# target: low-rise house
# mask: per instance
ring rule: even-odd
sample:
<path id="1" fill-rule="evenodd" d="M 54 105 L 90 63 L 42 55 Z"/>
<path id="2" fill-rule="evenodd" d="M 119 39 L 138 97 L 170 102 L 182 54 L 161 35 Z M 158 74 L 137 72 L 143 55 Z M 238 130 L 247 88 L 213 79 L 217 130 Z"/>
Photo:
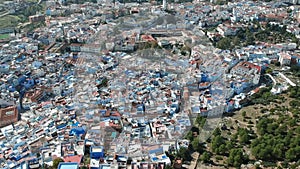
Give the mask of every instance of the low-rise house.
<path id="1" fill-rule="evenodd" d="M 104 154 L 104 147 L 100 146 L 91 146 L 90 149 L 90 168 L 93 169 L 97 169 L 99 168 L 101 163 L 103 163 L 104 157 L 105 157 Z"/>
<path id="2" fill-rule="evenodd" d="M 255 60 L 253 59 L 263 58 L 267 56 L 266 53 L 262 52 L 255 52 L 251 53 L 253 52 L 249 53 L 251 52 L 247 53 L 249 61 L 250 60 Z"/>
<path id="3" fill-rule="evenodd" d="M 236 94 L 240 94 L 241 93 L 251 85 L 248 83 L 249 82 L 245 80 L 245 81 L 232 82 L 231 84 L 231 88 L 233 89 Z"/>
<path id="4" fill-rule="evenodd" d="M 13 123 L 18 121 L 18 112 L 17 107 L 13 102 L 9 102 L 2 99 L 0 99 L 0 126 L 2 127 Z"/>
<path id="5" fill-rule="evenodd" d="M 80 52 L 81 50 L 81 48 L 82 44 L 74 43 L 73 42 L 70 46 L 70 51 L 73 52 Z"/>
<path id="6" fill-rule="evenodd" d="M 100 53 L 101 51 L 102 50 L 100 45 L 94 44 L 86 44 L 82 46 L 81 47 L 80 51 L 83 52 L 96 53 Z"/>
<path id="7" fill-rule="evenodd" d="M 300 66 L 300 54 L 296 53 L 293 53 L 291 57 L 291 63 L 292 65 L 296 65 Z"/>
<path id="8" fill-rule="evenodd" d="M 219 26 L 218 24 L 217 30 L 223 37 L 226 36 L 232 36 L 236 35 L 239 29 L 239 28 L 225 24 L 220 24 Z"/>
<path id="9" fill-rule="evenodd" d="M 45 21 L 45 16 L 43 15 L 32 15 L 34 16 L 29 16 L 29 22 L 33 23 L 38 22 Z"/>
<path id="10" fill-rule="evenodd" d="M 290 54 L 288 53 L 282 52 L 278 54 L 279 56 L 279 60 L 278 60 L 282 66 L 289 66 L 291 63 L 291 58 L 292 58 Z"/>
<path id="11" fill-rule="evenodd" d="M 151 161 L 157 163 L 161 162 L 167 164 L 165 165 L 170 165 L 171 163 L 170 158 L 166 155 L 164 150 L 163 147 L 160 147 L 156 149 L 149 150 L 149 157 Z"/>
<path id="12" fill-rule="evenodd" d="M 81 161 L 82 163 L 83 155 L 75 155 L 73 156 L 66 156 L 62 159 L 66 162 L 76 163 L 80 165 Z"/>
<path id="13" fill-rule="evenodd" d="M 233 76 L 239 75 L 244 77 L 248 76 L 246 77 L 250 76 L 253 84 L 258 84 L 260 79 L 261 67 L 252 63 L 243 61 L 239 63 L 234 67 L 231 69 L 230 74 L 235 75 Z"/>

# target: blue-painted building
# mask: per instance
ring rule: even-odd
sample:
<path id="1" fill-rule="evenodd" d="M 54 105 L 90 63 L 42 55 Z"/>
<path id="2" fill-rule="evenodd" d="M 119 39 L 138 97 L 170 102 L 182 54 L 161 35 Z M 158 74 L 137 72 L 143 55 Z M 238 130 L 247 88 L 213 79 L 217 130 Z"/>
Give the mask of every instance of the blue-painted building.
<path id="1" fill-rule="evenodd" d="M 25 89 L 29 89 L 33 87 L 35 84 L 35 83 L 34 79 L 29 79 L 23 83 L 23 84 L 25 88 Z"/>
<path id="2" fill-rule="evenodd" d="M 48 9 L 45 11 L 45 13 L 47 16 L 51 16 L 51 11 L 52 10 Z"/>
<path id="3" fill-rule="evenodd" d="M 137 106 L 137 114 L 143 114 L 145 111 L 145 105 L 144 104 L 140 104 L 138 105 Z"/>
<path id="4" fill-rule="evenodd" d="M 239 82 L 232 82 L 230 85 L 232 89 L 233 89 L 236 94 L 238 94 L 242 93 L 245 89 L 249 87 L 251 85 L 246 81 L 243 81 Z"/>
<path id="5" fill-rule="evenodd" d="M 20 84 L 25 82 L 26 80 L 26 76 L 22 75 L 18 78 L 18 83 Z"/>
<path id="6" fill-rule="evenodd" d="M 85 133 L 85 129 L 82 127 L 75 127 L 77 128 L 72 128 L 69 133 L 69 135 L 74 135 L 79 136 L 84 134 Z"/>
<path id="7" fill-rule="evenodd" d="M 234 101 L 232 100 L 230 101 L 229 101 L 226 103 L 225 112 L 228 113 L 234 110 Z"/>
<path id="8" fill-rule="evenodd" d="M 170 112 L 172 116 L 174 113 L 179 113 L 179 104 L 175 102 L 171 104 L 170 109 L 171 107 Z"/>
<path id="9" fill-rule="evenodd" d="M 39 68 L 43 65 L 43 63 L 39 61 L 35 61 L 31 63 L 33 64 L 32 65 L 33 67 L 38 69 Z"/>
<path id="10" fill-rule="evenodd" d="M 97 159 L 104 158 L 104 148 L 101 146 L 91 146 L 90 149 L 90 158 L 93 159 Z"/>
<path id="11" fill-rule="evenodd" d="M 19 57 L 18 57 L 14 60 L 17 60 L 15 61 L 19 63 L 25 60 L 27 58 L 25 57 L 27 56 L 23 55 Z"/>
<path id="12" fill-rule="evenodd" d="M 37 169 L 41 167 L 39 163 L 39 159 L 37 158 L 35 158 L 28 161 L 28 168 L 31 169 Z"/>
<path id="13" fill-rule="evenodd" d="M 266 57 L 266 53 L 249 53 L 248 60 L 252 61 L 254 59 L 262 58 Z"/>
<path id="14" fill-rule="evenodd" d="M 10 68 L 10 65 L 6 64 L 1 64 L 0 67 L 0 72 L 6 73 L 9 72 Z"/>
<path id="15" fill-rule="evenodd" d="M 209 82 L 209 76 L 206 74 L 202 73 L 200 78 L 200 82 Z"/>

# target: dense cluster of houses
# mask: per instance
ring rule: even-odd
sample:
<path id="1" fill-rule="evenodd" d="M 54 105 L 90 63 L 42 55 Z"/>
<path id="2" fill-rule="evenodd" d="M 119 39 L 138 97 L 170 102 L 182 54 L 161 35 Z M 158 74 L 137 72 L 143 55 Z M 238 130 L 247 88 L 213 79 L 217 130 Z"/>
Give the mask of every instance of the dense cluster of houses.
<path id="1" fill-rule="evenodd" d="M 6 44 L 1 45 L 0 54 L 0 95 L 0 168 L 41 168 L 42 164 L 52 166 L 55 159 L 60 158 L 64 161 L 59 164 L 58 168 L 77 168 L 84 165 L 93 169 L 106 168 L 162 168 L 173 163 L 166 153 L 174 153 L 182 147 L 188 147 L 189 140 L 180 140 L 193 124 L 189 117 L 202 116 L 217 116 L 225 112 L 230 112 L 243 106 L 247 97 L 258 91 L 261 81 L 261 77 L 271 63 L 280 63 L 281 66 L 300 65 L 300 56 L 295 43 L 268 44 L 262 43 L 229 51 L 215 48 L 209 41 L 210 36 L 228 36 L 235 35 L 245 22 L 257 20 L 285 23 L 292 18 L 299 19 L 299 9 L 295 6 L 289 7 L 292 13 L 288 13 L 283 3 L 235 2 L 220 6 L 207 3 L 165 4 L 165 8 L 176 11 L 175 16 L 170 16 L 158 5 L 132 3 L 106 2 L 99 0 L 97 4 L 91 3 L 64 5 L 64 1 L 46 1 L 48 7 L 43 16 L 37 14 L 29 18 L 31 22 L 45 22 L 47 26 L 41 27 Z M 291 22 L 287 27 L 287 31 L 299 36 L 299 26 Z M 216 26 L 217 33 L 204 33 L 200 28 Z M 182 161 L 178 159 L 177 167 L 181 167 Z M 188 48 L 187 41 L 191 43 L 190 50 L 183 48 Z"/>

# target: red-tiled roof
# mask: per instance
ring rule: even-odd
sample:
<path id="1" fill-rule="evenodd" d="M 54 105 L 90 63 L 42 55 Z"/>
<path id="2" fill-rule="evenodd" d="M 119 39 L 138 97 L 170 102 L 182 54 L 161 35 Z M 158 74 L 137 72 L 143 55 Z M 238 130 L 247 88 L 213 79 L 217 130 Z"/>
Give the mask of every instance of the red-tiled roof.
<path id="1" fill-rule="evenodd" d="M 255 94 L 256 93 L 258 92 L 260 88 L 258 86 L 257 88 L 253 90 Z"/>
<path id="2" fill-rule="evenodd" d="M 143 40 L 150 41 L 157 41 L 150 35 L 142 35 L 141 37 Z"/>
<path id="3" fill-rule="evenodd" d="M 238 66 L 246 67 L 252 69 L 257 69 L 259 73 L 260 71 L 261 73 L 261 66 L 259 66 L 249 62 L 241 62 L 241 64 L 240 62 Z"/>

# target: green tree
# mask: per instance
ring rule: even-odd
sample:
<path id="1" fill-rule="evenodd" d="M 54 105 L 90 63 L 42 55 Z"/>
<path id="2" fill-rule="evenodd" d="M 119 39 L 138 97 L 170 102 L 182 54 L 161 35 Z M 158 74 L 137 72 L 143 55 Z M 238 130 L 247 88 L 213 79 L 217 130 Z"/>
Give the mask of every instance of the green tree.
<path id="1" fill-rule="evenodd" d="M 216 46 L 217 48 L 225 50 L 232 49 L 231 42 L 230 38 L 226 37 L 223 38 L 217 42 Z"/>
<path id="2" fill-rule="evenodd" d="M 211 154 L 207 152 L 205 152 L 201 155 L 200 159 L 205 163 L 209 163 L 210 162 Z"/>
<path id="3" fill-rule="evenodd" d="M 219 148 L 220 148 L 221 145 L 225 143 L 225 141 L 223 137 L 219 135 L 217 136 L 215 136 L 212 141 L 212 151 L 218 154 L 220 154 L 221 153 Z"/>
<path id="4" fill-rule="evenodd" d="M 273 134 L 276 129 L 278 129 L 279 125 L 275 122 L 267 124 L 267 129 L 266 127 L 267 133 L 272 134 Z"/>
<path id="5" fill-rule="evenodd" d="M 185 161 L 189 161 L 192 160 L 191 154 L 187 148 L 181 147 L 178 151 L 176 155 L 177 157 L 181 158 Z"/>
<path id="6" fill-rule="evenodd" d="M 285 123 L 283 124 L 276 129 L 275 132 L 276 135 L 286 135 L 287 131 L 287 126 Z"/>
<path id="7" fill-rule="evenodd" d="M 264 118 L 261 118 L 257 124 L 257 130 L 260 135 L 262 135 L 266 133 L 266 129 L 268 125 L 272 120 L 271 120 L 267 118 L 263 117 Z"/>
<path id="8" fill-rule="evenodd" d="M 229 156 L 227 160 L 228 165 L 231 166 L 236 167 L 240 167 L 241 164 L 245 163 L 249 160 L 246 154 L 245 156 L 242 149 L 233 149 L 231 150 L 230 151 Z"/>
<path id="9" fill-rule="evenodd" d="M 191 48 L 189 46 L 191 45 L 187 44 L 189 45 L 186 45 L 181 48 L 181 52 L 186 53 L 191 53 Z"/>
<path id="10" fill-rule="evenodd" d="M 242 114 L 242 115 L 245 119 L 246 115 L 246 111 L 243 111 Z"/>
<path id="11" fill-rule="evenodd" d="M 300 126 L 298 126 L 295 130 L 296 134 L 300 135 Z"/>
<path id="12" fill-rule="evenodd" d="M 289 147 L 296 147 L 300 145 L 300 137 L 296 137 L 292 139 L 290 143 Z"/>
<path id="13" fill-rule="evenodd" d="M 213 136 L 220 136 L 221 135 L 221 131 L 220 128 L 216 128 L 213 133 Z"/>
<path id="14" fill-rule="evenodd" d="M 220 145 L 220 147 L 218 149 L 219 154 L 224 155 L 226 153 L 227 149 L 226 148 L 226 144 L 224 144 Z"/>
<path id="15" fill-rule="evenodd" d="M 57 169 L 60 162 L 64 162 L 65 161 L 61 158 L 57 158 L 53 160 L 53 164 L 52 167 L 53 169 Z"/>
<path id="16" fill-rule="evenodd" d="M 238 131 L 239 139 L 240 143 L 245 144 L 249 142 L 250 140 L 250 133 L 247 129 L 239 128 Z"/>
<path id="17" fill-rule="evenodd" d="M 290 161 L 294 161 L 297 160 L 297 152 L 295 148 L 289 148 L 291 149 L 287 150 L 286 154 L 285 152 L 286 159 Z"/>
<path id="18" fill-rule="evenodd" d="M 257 145 L 252 147 L 252 152 L 254 156 L 258 159 L 264 160 L 268 160 L 272 159 L 272 154 L 273 150 L 272 146 L 265 143 L 261 140 L 260 140 L 256 142 L 259 144 Z M 265 137 L 265 138 L 262 139 L 269 139 Z"/>
<path id="19" fill-rule="evenodd" d="M 246 36 L 246 45 L 254 45 L 255 38 L 254 37 L 252 32 L 248 29 L 246 29 L 246 34 L 245 32 Z"/>
<path id="20" fill-rule="evenodd" d="M 283 154 L 284 146 L 283 144 L 277 144 L 274 148 L 272 152 L 272 154 L 276 157 L 274 158 L 279 159 L 283 158 Z"/>
<path id="21" fill-rule="evenodd" d="M 250 137 L 248 133 L 243 133 L 245 134 L 240 135 L 240 139 L 239 137 L 240 143 L 245 144 L 249 143 L 250 139 Z"/>
<path id="22" fill-rule="evenodd" d="M 227 150 L 231 150 L 234 146 L 235 145 L 231 142 L 233 141 L 226 141 L 226 148 Z"/>
<path id="23" fill-rule="evenodd" d="M 235 36 L 232 41 L 233 45 L 235 46 L 239 46 L 240 44 L 240 38 L 239 40 L 238 36 Z"/>
<path id="24" fill-rule="evenodd" d="M 191 143 L 192 146 L 194 151 L 196 151 L 200 153 L 202 153 L 204 149 L 203 145 L 201 144 L 199 138 L 195 138 L 197 139 L 194 139 Z"/>
<path id="25" fill-rule="evenodd" d="M 81 166 L 80 169 L 87 169 L 89 168 L 85 166 Z"/>
<path id="26" fill-rule="evenodd" d="M 187 139 L 190 141 L 193 141 L 194 139 L 194 137 L 192 131 L 189 131 L 185 137 Z"/>
<path id="27" fill-rule="evenodd" d="M 198 127 L 203 127 L 205 123 L 206 119 L 206 118 L 200 115 L 198 115 L 196 119 L 196 124 L 200 126 Z"/>
<path id="28" fill-rule="evenodd" d="M 238 137 L 238 133 L 236 133 L 232 135 L 230 140 L 233 142 L 237 142 L 236 141 Z"/>
<path id="29" fill-rule="evenodd" d="M 294 100 L 290 101 L 289 105 L 292 107 L 299 107 L 300 106 L 300 102 L 297 100 Z"/>
<path id="30" fill-rule="evenodd" d="M 266 73 L 272 73 L 274 71 L 270 68 L 267 68 L 266 71 Z"/>
<path id="31" fill-rule="evenodd" d="M 165 169 L 173 169 L 173 167 L 169 165 L 167 165 L 166 164 Z"/>

